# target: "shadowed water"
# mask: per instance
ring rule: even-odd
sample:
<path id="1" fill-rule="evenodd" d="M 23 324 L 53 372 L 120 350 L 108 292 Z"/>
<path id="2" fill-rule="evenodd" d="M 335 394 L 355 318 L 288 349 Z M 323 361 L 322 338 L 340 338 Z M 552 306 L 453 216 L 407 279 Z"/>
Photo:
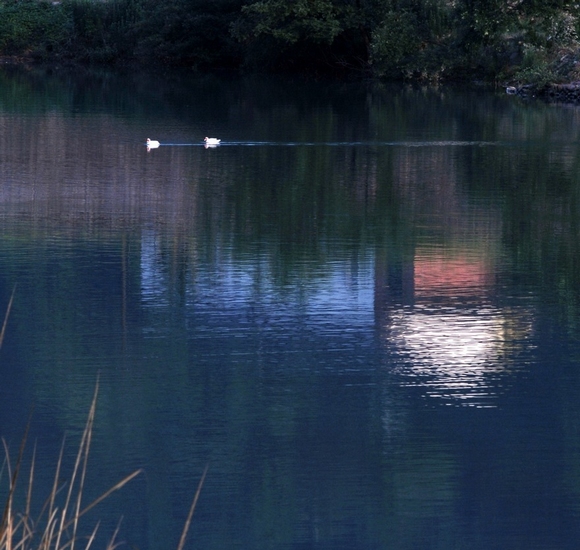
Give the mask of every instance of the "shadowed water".
<path id="1" fill-rule="evenodd" d="M 579 157 L 577 148 L 580 111 L 575 107 L 529 103 L 493 91 L 398 87 L 207 76 L 48 72 L 0 70 L 0 307 L 16 292 L 0 357 L 0 431 L 14 456 L 32 408 L 31 439 L 36 440 L 38 501 L 49 489 L 62 438 L 67 433 L 66 472 L 70 467 L 98 374 L 101 386 L 86 492 L 87 502 L 137 467 L 145 474 L 90 513 L 89 524 L 102 518 L 101 537 L 106 539 L 123 515 L 120 538 L 140 550 L 176 548 L 197 483 L 206 465 L 210 465 L 186 547 L 248 549 L 575 548 L 580 535 L 579 276 Z M 204 148 L 205 135 L 221 138 L 220 146 Z M 147 151 L 146 137 L 161 143 Z"/>

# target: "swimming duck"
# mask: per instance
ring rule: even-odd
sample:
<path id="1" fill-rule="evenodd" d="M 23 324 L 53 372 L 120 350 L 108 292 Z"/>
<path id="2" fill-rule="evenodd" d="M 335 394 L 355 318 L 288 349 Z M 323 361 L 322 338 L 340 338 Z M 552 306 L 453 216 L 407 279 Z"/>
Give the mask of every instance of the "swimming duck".
<path id="1" fill-rule="evenodd" d="M 146 144 L 148 148 L 155 148 L 159 147 L 160 143 L 160 142 L 156 140 L 152 140 L 148 138 L 147 137 Z"/>
<path id="2" fill-rule="evenodd" d="M 206 137 L 205 136 L 204 141 L 207 145 L 219 145 L 221 141 L 221 139 L 211 138 Z"/>

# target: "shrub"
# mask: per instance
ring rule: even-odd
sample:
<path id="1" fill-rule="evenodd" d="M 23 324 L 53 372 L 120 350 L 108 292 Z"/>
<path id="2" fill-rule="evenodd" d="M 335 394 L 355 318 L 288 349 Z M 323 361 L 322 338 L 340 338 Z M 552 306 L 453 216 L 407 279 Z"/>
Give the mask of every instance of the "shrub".
<path id="1" fill-rule="evenodd" d="M 66 12 L 60 4 L 54 5 L 48 2 L 40 2 L 32 0 L 23 0 L 19 2 L 5 0 L 0 2 L 0 53 L 7 55 L 14 55 L 26 53 L 43 56 L 57 48 L 68 39 L 69 21 Z"/>

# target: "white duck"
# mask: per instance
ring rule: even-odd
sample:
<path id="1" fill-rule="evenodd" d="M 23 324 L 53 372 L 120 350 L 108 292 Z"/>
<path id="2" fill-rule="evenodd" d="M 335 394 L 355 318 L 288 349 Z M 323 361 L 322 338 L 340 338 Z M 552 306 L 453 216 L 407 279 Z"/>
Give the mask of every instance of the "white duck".
<path id="1" fill-rule="evenodd" d="M 204 141 L 207 146 L 208 145 L 219 145 L 221 141 L 221 139 L 204 137 Z"/>
<path id="2" fill-rule="evenodd" d="M 159 147 L 160 143 L 160 142 L 156 140 L 152 140 L 148 138 L 147 137 L 146 144 L 148 148 L 155 148 Z"/>

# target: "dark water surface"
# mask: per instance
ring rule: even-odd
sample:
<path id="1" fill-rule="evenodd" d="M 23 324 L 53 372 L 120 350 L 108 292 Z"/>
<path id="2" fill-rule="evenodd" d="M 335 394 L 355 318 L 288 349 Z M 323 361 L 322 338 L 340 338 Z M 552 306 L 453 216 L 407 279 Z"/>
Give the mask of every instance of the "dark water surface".
<path id="1" fill-rule="evenodd" d="M 141 550 L 175 549 L 201 473 L 210 465 L 185 547 L 211 549 L 573 549 L 580 543 L 580 110 L 576 107 L 527 103 L 495 91 L 343 85 L 220 76 L 75 74 L 0 69 L 0 309 L 4 312 L 14 288 L 14 299 L 0 356 L 0 430 L 14 458 L 31 410 L 30 456 L 36 440 L 35 499 L 48 495 L 62 439 L 66 435 L 63 480 L 69 473 L 99 372 L 100 390 L 85 496 L 87 502 L 138 467 L 145 473 L 87 515 L 87 529 L 100 519 L 102 538 L 108 538 L 122 515 L 120 539 Z M 204 136 L 221 137 L 220 147 L 204 149 Z M 145 138 L 160 140 L 161 147 L 146 151 Z"/>

